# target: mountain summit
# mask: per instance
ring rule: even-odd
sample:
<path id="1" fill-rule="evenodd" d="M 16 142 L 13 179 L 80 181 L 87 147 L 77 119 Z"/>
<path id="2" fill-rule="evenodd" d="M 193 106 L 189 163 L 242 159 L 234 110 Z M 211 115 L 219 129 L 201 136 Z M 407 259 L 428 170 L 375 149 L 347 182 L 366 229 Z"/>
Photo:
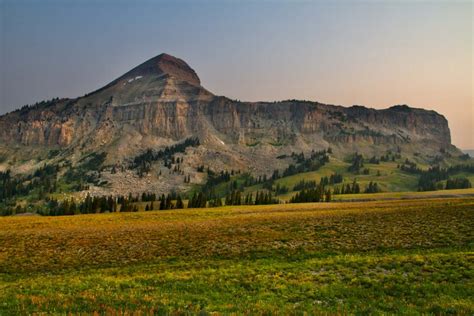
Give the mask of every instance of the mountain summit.
<path id="1" fill-rule="evenodd" d="M 278 102 L 242 102 L 215 95 L 203 88 L 195 71 L 184 60 L 165 54 L 161 54 L 139 65 L 104 87 L 83 97 L 72 99 L 56 99 L 31 106 L 0 116 L 0 170 L 11 169 L 19 173 L 27 173 L 45 165 L 57 165 L 67 168 L 86 170 L 92 166 L 83 164 L 92 154 L 105 158 L 94 165 L 106 186 L 91 186 L 91 190 L 101 190 L 100 194 L 153 191 L 166 193 L 172 190 L 185 190 L 206 180 L 196 169 L 203 164 L 216 172 L 227 170 L 239 170 L 258 175 L 269 175 L 276 169 L 286 168 L 292 162 L 291 153 L 309 153 L 331 147 L 334 159 L 344 160 L 355 151 L 366 156 L 382 155 L 388 152 L 401 152 L 405 156 L 429 162 L 436 158 L 441 150 L 460 153 L 451 143 L 447 120 L 437 112 L 403 106 L 379 110 L 359 106 L 345 107 L 306 101 L 290 100 Z M 144 171 L 138 176 L 135 169 L 138 157 L 149 152 L 156 152 L 177 144 L 191 144 L 180 155 L 180 169 L 170 172 L 164 166 L 169 166 L 168 162 L 159 160 L 141 167 Z M 188 176 L 188 181 L 183 183 L 183 174 Z"/>
<path id="2" fill-rule="evenodd" d="M 121 77 L 121 79 L 132 78 L 139 76 L 157 75 L 160 76 L 168 75 L 180 81 L 183 81 L 195 86 L 200 86 L 200 79 L 192 68 L 183 60 L 164 53 L 152 58 L 131 70 Z"/>
<path id="3" fill-rule="evenodd" d="M 209 100 L 213 95 L 200 85 L 200 80 L 196 73 L 185 61 L 167 54 L 161 54 L 150 59 L 129 71 L 104 87 L 92 93 L 94 101 L 90 103 L 108 102 L 113 106 L 121 106 L 143 104 L 153 102 L 185 102 L 189 103 L 198 100 Z"/>

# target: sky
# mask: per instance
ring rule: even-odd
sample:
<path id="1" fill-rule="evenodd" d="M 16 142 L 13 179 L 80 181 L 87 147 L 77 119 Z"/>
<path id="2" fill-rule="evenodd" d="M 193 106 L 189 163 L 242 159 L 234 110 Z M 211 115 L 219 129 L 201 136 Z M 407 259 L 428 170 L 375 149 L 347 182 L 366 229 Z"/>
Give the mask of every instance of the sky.
<path id="1" fill-rule="evenodd" d="M 185 0 L 170 1 L 16 0 L 0 0 L 0 114 L 39 101 L 56 97 L 77 97 L 101 87 L 147 59 L 165 52 L 185 60 L 198 74 L 204 87 L 216 94 L 245 101 L 268 101 L 288 99 L 303 99 L 348 106 L 357 104 L 375 108 L 385 108 L 398 104 L 434 110 L 442 114 L 448 119 L 454 144 L 463 149 L 474 149 L 473 49 L 473 1 L 394 1 L 289 1 Z"/>

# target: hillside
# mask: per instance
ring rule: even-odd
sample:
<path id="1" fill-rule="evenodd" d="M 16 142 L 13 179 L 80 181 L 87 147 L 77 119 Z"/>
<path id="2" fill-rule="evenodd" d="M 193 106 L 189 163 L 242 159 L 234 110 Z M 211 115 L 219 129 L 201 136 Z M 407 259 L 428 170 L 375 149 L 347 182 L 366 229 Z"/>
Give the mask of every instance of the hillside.
<path id="1" fill-rule="evenodd" d="M 0 117 L 0 170 L 10 170 L 13 175 L 26 175 L 46 166 L 54 166 L 57 180 L 61 191 L 81 190 L 96 195 L 139 193 L 148 191 L 160 194 L 172 191 L 187 192 L 207 182 L 208 176 L 197 170 L 202 166 L 216 173 L 232 170 L 254 176 L 269 176 L 276 170 L 283 170 L 294 163 L 291 153 L 303 153 L 307 156 L 316 151 L 331 149 L 331 163 L 348 160 L 356 152 L 368 157 L 397 153 L 399 162 L 405 159 L 417 161 L 421 165 L 429 166 L 434 164 L 449 165 L 462 154 L 451 142 L 447 119 L 436 112 L 399 105 L 381 111 L 360 106 L 345 107 L 308 101 L 290 100 L 278 102 L 242 102 L 215 95 L 204 88 L 197 74 L 185 61 L 166 54 L 161 54 L 136 67 L 102 88 L 77 99 L 56 99 L 28 106 Z M 386 189 L 399 191 L 416 187 L 414 183 L 400 186 L 387 184 Z"/>

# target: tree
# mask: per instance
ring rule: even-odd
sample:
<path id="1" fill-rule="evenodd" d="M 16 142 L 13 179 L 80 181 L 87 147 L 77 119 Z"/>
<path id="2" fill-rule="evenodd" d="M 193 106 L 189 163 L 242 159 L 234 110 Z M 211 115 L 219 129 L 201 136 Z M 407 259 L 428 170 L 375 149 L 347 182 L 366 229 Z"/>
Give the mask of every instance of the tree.
<path id="1" fill-rule="evenodd" d="M 357 153 L 355 153 L 352 159 L 352 161 L 351 166 L 347 169 L 350 171 L 357 174 L 361 171 L 360 170 L 364 165 L 364 159 L 362 155 Z"/>
<path id="2" fill-rule="evenodd" d="M 325 193 L 325 202 L 331 202 L 332 198 L 331 194 L 331 190 L 329 188 Z"/>
<path id="3" fill-rule="evenodd" d="M 463 177 L 461 178 L 447 179 L 446 185 L 445 188 L 446 190 L 453 189 L 461 189 L 470 188 L 472 187 L 471 183 L 468 178 Z"/>
<path id="4" fill-rule="evenodd" d="M 173 208 L 172 199 L 170 194 L 168 194 L 166 199 L 165 206 L 166 208 L 164 209 L 171 209 Z"/>
<path id="5" fill-rule="evenodd" d="M 176 208 L 178 209 L 182 209 L 184 208 L 184 204 L 182 200 L 180 195 L 178 195 L 176 204 Z"/>
<path id="6" fill-rule="evenodd" d="M 381 190 L 376 182 L 374 182 L 370 181 L 367 187 L 366 187 L 364 192 L 367 193 L 376 193 L 381 192 Z"/>
<path id="7" fill-rule="evenodd" d="M 160 199 L 160 207 L 159 209 L 161 210 L 165 210 L 166 208 L 166 199 L 164 194 L 163 193 Z"/>
<path id="8" fill-rule="evenodd" d="M 323 188 L 324 187 L 320 186 L 314 189 L 304 189 L 298 193 L 290 199 L 290 203 L 297 203 L 316 202 L 320 202 L 324 201 L 324 193 Z"/>

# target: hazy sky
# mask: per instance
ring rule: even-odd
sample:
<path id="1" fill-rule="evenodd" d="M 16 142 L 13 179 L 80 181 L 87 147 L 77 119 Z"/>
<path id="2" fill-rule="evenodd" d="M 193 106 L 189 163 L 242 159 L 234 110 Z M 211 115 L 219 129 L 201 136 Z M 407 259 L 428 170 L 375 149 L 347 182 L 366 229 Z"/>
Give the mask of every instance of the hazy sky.
<path id="1" fill-rule="evenodd" d="M 376 108 L 385 108 L 395 104 L 403 104 L 435 110 L 446 116 L 449 121 L 454 144 L 462 148 L 474 148 L 473 55 L 473 5 L 471 1 L 317 1 L 168 1 L 46 1 L 0 0 L 0 114 L 27 104 L 54 97 L 75 97 L 97 89 L 147 59 L 164 52 L 183 58 L 195 69 L 205 87 L 216 94 L 247 101 L 293 99 L 304 99 L 349 106 L 357 103 Z"/>

